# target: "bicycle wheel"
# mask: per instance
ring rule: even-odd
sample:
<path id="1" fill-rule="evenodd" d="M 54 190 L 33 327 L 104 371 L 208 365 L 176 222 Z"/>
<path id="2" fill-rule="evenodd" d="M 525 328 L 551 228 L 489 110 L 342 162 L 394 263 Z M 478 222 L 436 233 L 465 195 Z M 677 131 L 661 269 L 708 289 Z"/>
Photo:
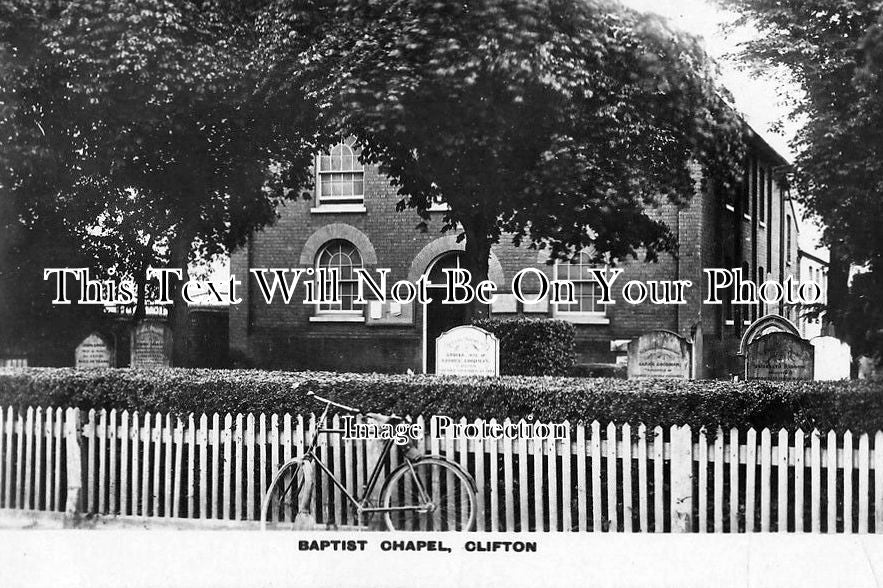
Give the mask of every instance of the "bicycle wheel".
<path id="1" fill-rule="evenodd" d="M 386 524 L 389 530 L 453 531 L 467 531 L 472 529 L 476 515 L 476 497 L 472 480 L 459 466 L 440 458 L 425 458 L 414 462 L 402 464 L 392 472 L 383 487 L 380 502 L 382 508 L 394 509 L 385 513 Z"/>
<path id="2" fill-rule="evenodd" d="M 294 529 L 304 499 L 309 499 L 306 483 L 305 468 L 312 466 L 299 458 L 285 463 L 276 473 L 262 502 L 261 513 L 261 530 L 269 529 Z"/>

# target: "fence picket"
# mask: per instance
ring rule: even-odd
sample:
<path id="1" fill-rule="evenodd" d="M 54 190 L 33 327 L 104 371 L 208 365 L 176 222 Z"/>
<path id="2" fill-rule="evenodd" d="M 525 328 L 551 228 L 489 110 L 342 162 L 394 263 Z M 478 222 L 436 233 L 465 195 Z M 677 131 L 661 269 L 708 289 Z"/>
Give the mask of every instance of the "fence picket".
<path id="1" fill-rule="evenodd" d="M 607 425 L 606 432 L 607 451 L 606 453 L 607 475 L 607 503 L 608 507 L 607 518 L 609 526 L 607 531 L 612 532 L 618 532 L 618 508 L 617 485 L 617 434 L 615 425 L 612 422 Z"/>
<path id="2" fill-rule="evenodd" d="M 54 412 L 51 407 L 47 407 L 45 414 L 45 426 L 44 430 L 45 442 L 45 501 L 44 506 L 45 510 L 50 511 L 53 509 L 53 496 L 52 492 L 53 486 L 53 456 L 57 451 L 54 447 L 53 441 L 54 439 Z M 4 439 L 3 430 L 3 422 L 2 409 L 0 409 L 0 477 L 2 477 L 2 447 Z"/>
<path id="3" fill-rule="evenodd" d="M 267 490 L 266 464 L 267 456 L 267 425 L 264 413 L 260 413 L 258 421 L 258 457 L 259 471 L 258 482 L 259 484 L 257 497 L 252 497 L 252 501 L 256 501 L 256 508 L 260 508 L 261 501 Z M 256 518 L 253 510 L 250 518 Z M 257 515 L 259 518 L 260 512 L 258 509 Z"/>
<path id="4" fill-rule="evenodd" d="M 600 424 L 596 419 L 591 425 L 591 449 L 590 453 L 591 457 L 592 485 L 592 528 L 593 532 L 603 532 L 602 512 L 601 473 L 601 447 Z"/>
<path id="5" fill-rule="evenodd" d="M 480 436 L 474 440 L 475 479 L 478 487 L 477 500 L 477 506 L 476 529 L 479 531 L 487 531 L 485 515 L 485 509 L 488 501 L 486 494 L 489 485 L 485 481 L 485 452 L 484 441 Z M 542 469 L 535 469 L 535 475 L 538 479 L 542 480 Z M 477 419 L 474 424 L 481 430 L 481 421 Z"/>
<path id="6" fill-rule="evenodd" d="M 708 522 L 708 508 L 707 504 L 708 488 L 708 445 L 705 427 L 701 427 L 698 436 L 698 529 L 699 533 L 706 533 Z"/>
<path id="7" fill-rule="evenodd" d="M 749 428 L 746 439 L 747 450 L 746 451 L 746 487 L 745 510 L 745 532 L 750 533 L 755 531 L 755 491 L 757 456 L 757 436 L 754 428 Z"/>
<path id="8" fill-rule="evenodd" d="M 184 428 L 183 420 L 177 417 L 173 436 L 174 454 L 173 489 L 171 511 L 171 516 L 178 518 L 181 516 L 181 489 L 183 477 Z M 192 470 L 191 466 L 188 470 Z"/>
<path id="9" fill-rule="evenodd" d="M 529 495 L 530 489 L 528 483 L 528 461 L 527 438 L 523 436 L 518 438 L 518 444 L 517 449 L 518 453 L 519 487 L 519 532 L 526 532 L 530 530 L 529 517 Z M 461 448 L 461 460 L 465 454 L 465 437 L 463 437 L 463 445 Z M 523 426 L 525 422 L 522 418 L 519 423 L 519 428 Z"/>
<path id="10" fill-rule="evenodd" d="M 582 421 L 577 423 L 576 434 L 577 496 L 577 531 L 582 532 L 587 531 L 587 516 L 586 461 L 586 450 L 585 427 Z"/>
<path id="11" fill-rule="evenodd" d="M 777 452 L 778 450 L 777 461 L 777 531 L 781 533 L 787 532 L 788 528 L 788 474 L 789 440 L 788 431 L 781 427 L 778 433 Z"/>
<path id="12" fill-rule="evenodd" d="M 820 516 L 821 498 L 821 456 L 820 435 L 818 430 L 814 429 L 811 434 L 811 461 L 810 465 L 811 471 L 811 531 L 814 533 L 819 533 L 821 528 Z"/>
<path id="13" fill-rule="evenodd" d="M 648 456 L 646 432 L 646 425 L 640 424 L 638 428 L 637 446 L 638 448 L 638 484 L 639 506 L 639 530 L 642 532 L 649 532 L 648 505 L 648 473 L 647 468 Z"/>
<path id="14" fill-rule="evenodd" d="M 119 502 L 119 511 L 121 515 L 127 515 L 131 514 L 129 508 L 129 498 L 128 494 L 130 473 L 129 456 L 129 452 L 131 440 L 129 431 L 130 423 L 130 415 L 128 410 L 123 410 L 120 416 L 120 430 L 119 434 L 120 448 L 120 460 L 119 491 L 120 495 Z"/>
<path id="15" fill-rule="evenodd" d="M 468 471 L 468 440 L 465 435 L 461 435 L 459 442 L 459 458 L 461 467 Z M 521 531 L 526 531 L 528 522 L 527 514 L 527 492 L 521 492 L 521 513 L 523 518 L 521 520 Z M 523 460 L 524 470 L 525 476 L 521 479 L 523 484 L 522 488 L 527 488 L 526 473 L 526 446 L 523 446 L 520 460 Z M 461 429 L 463 431 L 467 423 L 466 418 L 461 418 L 459 422 Z M 461 501 L 464 505 L 462 510 L 465 510 L 465 497 L 461 497 Z M 520 442 L 525 442 L 523 437 Z"/>
<path id="16" fill-rule="evenodd" d="M 215 509 L 215 518 L 231 519 L 232 501 L 230 497 L 232 492 L 232 484 L 231 484 L 233 465 L 232 422 L 232 416 L 228 413 L 224 416 L 223 427 L 220 434 L 223 447 L 223 474 L 219 476 L 217 468 L 215 469 L 214 478 L 217 481 L 222 478 L 222 483 L 220 491 L 213 497 L 212 502 Z M 218 499 L 222 500 L 222 508 L 218 504 Z"/>
<path id="17" fill-rule="evenodd" d="M 828 433 L 826 442 L 827 460 L 827 503 L 826 512 L 827 516 L 826 527 L 826 533 L 836 533 L 837 529 L 837 443 L 836 434 L 833 430 Z"/>
<path id="18" fill-rule="evenodd" d="M 869 438 L 867 433 L 863 433 L 859 438 L 858 464 L 859 484 L 858 532 L 864 534 L 868 532 L 868 523 L 869 459 Z"/>
<path id="19" fill-rule="evenodd" d="M 192 413 L 188 416 L 187 433 L 187 450 L 188 458 L 187 491 L 187 518 L 195 518 L 196 511 L 195 507 L 196 503 L 196 484 L 195 480 L 196 474 L 196 429 L 194 416 Z"/>
<path id="20" fill-rule="evenodd" d="M 5 429 L 6 439 L 6 444 L 4 486 L 4 506 L 7 508 L 13 508 L 12 495 L 12 467 L 14 462 L 13 455 L 13 442 L 14 428 L 13 411 L 12 407 L 7 407 L 7 416 Z"/>
<path id="21" fill-rule="evenodd" d="M 548 531 L 560 531 L 558 520 L 557 479 L 558 475 L 557 468 L 557 448 L 558 442 L 554 437 L 550 437 L 544 440 L 545 448 L 547 471 L 547 482 L 545 494 L 548 498 Z"/>
<path id="22" fill-rule="evenodd" d="M 533 457 L 534 473 L 534 509 L 535 531 L 540 532 L 546 530 L 544 524 L 544 499 L 543 470 L 543 440 L 539 438 L 531 438 L 530 443 Z M 480 526 L 478 530 L 484 530 Z M 476 472 L 478 471 L 478 467 L 476 467 Z M 481 512 L 481 506 L 478 511 Z"/>
<path id="23" fill-rule="evenodd" d="M 515 488 L 513 470 L 513 453 L 512 448 L 513 442 L 511 437 L 503 434 L 502 443 L 503 475 L 504 480 L 505 506 L 505 523 L 504 530 L 508 532 L 515 532 L 514 494 Z M 449 452 L 447 456 L 450 461 L 454 461 L 453 448 L 453 441 L 449 436 L 448 443 Z M 512 424 L 509 418 L 504 420 L 504 430 L 511 430 Z"/>
<path id="24" fill-rule="evenodd" d="M 843 483 L 843 533 L 852 533 L 854 529 L 853 520 L 853 502 L 854 498 L 853 487 L 854 466 L 853 453 L 853 441 L 851 431 L 846 431 L 843 436 L 843 462 L 842 467 L 844 472 Z"/>
<path id="25" fill-rule="evenodd" d="M 874 450 L 874 478 L 875 482 L 874 495 L 874 509 L 875 533 L 883 533 L 883 432 L 879 431 L 875 433 Z"/>
<path id="26" fill-rule="evenodd" d="M 114 408 L 109 413 L 108 443 L 110 448 L 108 489 L 109 495 L 109 512 L 115 515 L 118 511 L 117 497 L 118 463 L 118 418 L 116 409 Z"/>
<path id="27" fill-rule="evenodd" d="M 150 489 L 150 473 L 152 437 L 152 416 L 150 412 L 146 412 L 144 416 L 143 428 L 141 432 L 142 452 L 142 459 L 141 463 L 142 471 L 142 485 L 141 489 L 142 505 L 142 515 L 147 516 L 150 512 L 150 500 L 151 496 Z"/>
<path id="28" fill-rule="evenodd" d="M 632 445 L 631 428 L 629 424 L 625 423 L 621 427 L 622 435 L 622 477 L 623 481 L 622 485 L 623 491 L 623 531 L 630 534 L 633 530 L 633 512 L 632 495 L 633 491 L 632 478 Z"/>
<path id="29" fill-rule="evenodd" d="M 99 412 L 98 431 L 98 486 L 97 490 L 98 494 L 98 512 L 102 514 L 106 512 L 107 501 L 106 490 L 106 485 L 108 465 L 107 461 L 107 442 L 108 432 L 107 411 L 103 409 Z"/>
<path id="30" fill-rule="evenodd" d="M 488 466 L 490 493 L 489 497 L 490 503 L 490 531 L 495 532 L 499 530 L 499 496 L 498 473 L 498 440 L 494 438 L 488 438 L 484 441 L 487 446 Z M 496 419 L 490 419 L 491 430 L 496 430 L 497 424 Z M 550 469 L 550 477 L 552 474 Z"/>
<path id="31" fill-rule="evenodd" d="M 222 474 L 221 465 L 221 446 L 222 432 L 219 413 L 213 413 L 209 443 L 211 447 L 211 468 L 210 472 L 211 480 L 211 486 L 210 517 L 217 519 L 224 518 L 229 520 L 229 502 L 228 498 L 229 488 L 229 475 L 226 457 L 223 469 L 225 480 L 223 487 L 221 487 Z M 229 432 L 229 427 L 225 421 L 225 430 Z M 223 501 L 223 509 L 220 501 Z M 230 417 L 229 413 L 225 419 Z"/>
<path id="32" fill-rule="evenodd" d="M 804 532 L 806 528 L 805 525 L 804 502 L 805 484 L 805 441 L 803 431 L 798 429 L 795 433 L 794 448 L 795 463 L 794 468 L 795 472 L 794 476 L 795 480 L 794 500 L 795 502 L 794 508 L 795 532 Z"/>
<path id="33" fill-rule="evenodd" d="M 37 407 L 35 411 L 34 424 L 32 431 L 34 438 L 34 453 L 35 457 L 34 466 L 34 488 L 32 497 L 31 508 L 41 510 L 41 499 L 43 491 L 43 478 L 42 474 L 43 452 L 43 412 L 42 407 Z"/>
<path id="34" fill-rule="evenodd" d="M 163 495 L 162 510 L 163 514 L 166 518 L 171 517 L 172 489 L 172 477 L 173 441 L 171 414 L 167 412 L 160 434 L 160 440 L 163 450 L 162 468 L 163 478 Z M 159 491 L 155 492 L 159 497 Z"/>
<path id="35" fill-rule="evenodd" d="M 332 435 L 331 444 L 333 459 L 333 471 L 334 475 L 338 480 L 343 481 L 341 465 L 344 459 L 343 450 L 343 445 L 340 440 L 340 435 Z M 342 525 L 344 511 L 343 506 L 343 495 L 335 484 L 333 497 L 334 507 L 334 519 L 336 524 Z M 341 427 L 339 416 L 335 414 L 332 419 L 332 429 L 338 429 Z"/>
<path id="36" fill-rule="evenodd" d="M 768 428 L 764 428 L 761 433 L 761 480 L 760 484 L 761 488 L 761 531 L 765 533 L 770 531 L 771 495 L 771 433 Z"/>
<path id="37" fill-rule="evenodd" d="M 663 470 L 664 444 L 663 430 L 661 426 L 654 427 L 654 473 L 653 477 L 654 489 L 654 532 L 660 533 L 664 532 L 664 489 Z"/>
<path id="38" fill-rule="evenodd" d="M 140 496 L 140 438 L 141 434 L 140 427 L 140 416 L 137 411 L 133 411 L 132 422 L 132 428 L 130 432 L 132 451 L 131 480 L 132 492 L 131 515 L 146 514 L 141 511 Z"/>
<path id="39" fill-rule="evenodd" d="M 235 498 L 235 520 L 242 520 L 243 516 L 243 450 L 244 432 L 243 423 L 244 419 L 242 414 L 237 414 L 235 419 L 234 442 L 234 472 L 235 490 L 233 494 Z"/>
<path id="40" fill-rule="evenodd" d="M 505 454 L 506 445 L 505 440 L 509 441 L 508 445 L 509 451 L 508 457 L 504 456 L 503 460 L 504 464 L 504 486 L 503 490 L 504 494 L 506 509 L 506 517 L 504 530 L 510 532 L 514 531 L 514 514 L 512 511 L 514 486 L 512 482 L 511 443 L 511 439 L 504 435 L 503 446 L 503 450 Z M 448 460 L 456 463 L 455 442 L 453 436 L 449 435 L 445 435 L 445 455 Z M 456 497 L 454 492 L 447 491 L 447 505 L 448 512 L 456 513 Z M 454 488 L 455 480 L 454 472 L 448 471 L 446 475 L 447 488 Z M 398 450 L 394 448 L 389 457 L 393 458 L 398 454 Z M 510 425 L 509 419 L 505 419 L 504 425 Z"/>
<path id="41" fill-rule="evenodd" d="M 160 493 L 162 450 L 162 446 L 163 422 L 161 413 L 157 412 L 151 432 L 151 441 L 153 444 L 153 480 L 151 497 L 153 508 L 153 516 L 157 517 L 160 516 Z"/>
<path id="42" fill-rule="evenodd" d="M 204 413 L 200 416 L 197 440 L 199 447 L 199 519 L 208 519 L 208 441 L 209 437 L 208 426 L 208 416 Z"/>
<path id="43" fill-rule="evenodd" d="M 739 533 L 739 477 L 740 458 L 739 443 L 739 431 L 734 427 L 730 429 L 729 444 L 730 453 L 729 451 L 730 463 L 729 472 L 730 476 L 729 509 L 729 529 L 731 533 Z"/>
<path id="44" fill-rule="evenodd" d="M 26 415 L 22 432 L 26 449 L 25 450 L 24 484 L 19 478 L 18 485 L 23 491 L 21 504 L 28 509 L 32 509 L 32 501 L 31 482 L 33 471 L 33 407 L 29 406 L 26 411 Z"/>
<path id="45" fill-rule="evenodd" d="M 6 423 L 2 406 L 0 406 L 0 507 L 10 508 L 3 488 L 6 488 L 9 475 L 5 466 L 7 462 L 6 456 L 11 448 L 7 446 L 6 438 L 8 429 Z M 47 489 L 50 487 L 47 484 Z M 51 410 L 50 415 L 51 418 Z"/>
<path id="46" fill-rule="evenodd" d="M 723 505 L 724 483 L 724 433 L 721 427 L 717 428 L 714 446 L 714 533 L 723 533 Z"/>

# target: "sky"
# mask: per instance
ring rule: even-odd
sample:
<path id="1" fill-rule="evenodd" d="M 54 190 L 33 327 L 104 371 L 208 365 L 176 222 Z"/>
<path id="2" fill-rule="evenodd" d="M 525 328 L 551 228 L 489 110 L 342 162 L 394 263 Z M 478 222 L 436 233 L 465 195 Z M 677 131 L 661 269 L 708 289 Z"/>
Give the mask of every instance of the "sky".
<path id="1" fill-rule="evenodd" d="M 751 26 L 730 27 L 737 15 L 708 0 L 620 0 L 623 4 L 639 11 L 656 13 L 666 18 L 674 27 L 703 38 L 708 54 L 718 62 L 721 72 L 721 82 L 732 94 L 735 106 L 756 132 L 789 161 L 793 161 L 794 153 L 789 144 L 799 127 L 797 123 L 788 119 L 790 108 L 787 103 L 802 91 L 789 80 L 785 69 L 768 71 L 759 77 L 748 70 L 735 54 L 739 51 L 740 44 L 757 36 L 759 32 Z M 827 254 L 817 246 L 822 232 L 814 219 L 804 218 L 800 228 L 799 243 L 802 248 L 827 258 Z M 774 123 L 781 123 L 781 131 L 774 132 L 771 128 Z"/>

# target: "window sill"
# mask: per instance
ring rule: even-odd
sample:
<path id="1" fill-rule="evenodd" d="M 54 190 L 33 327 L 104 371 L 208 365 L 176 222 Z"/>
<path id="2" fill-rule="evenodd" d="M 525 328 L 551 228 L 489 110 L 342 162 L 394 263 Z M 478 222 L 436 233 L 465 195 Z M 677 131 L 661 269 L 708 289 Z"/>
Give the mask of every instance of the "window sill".
<path id="1" fill-rule="evenodd" d="M 350 315 L 346 314 L 322 314 L 320 315 L 316 315 L 309 317 L 309 322 L 335 322 L 358 323 L 364 323 L 365 319 L 363 315 L 359 314 L 354 314 Z"/>
<path id="2" fill-rule="evenodd" d="M 725 204 L 725 208 L 729 211 L 731 212 L 735 212 L 735 210 L 734 205 L 730 204 Z"/>
<path id="3" fill-rule="evenodd" d="M 600 314 L 578 313 L 554 313 L 554 318 L 570 322 L 574 324 L 584 324 L 607 325 L 610 323 L 610 319 L 606 315 Z"/>
<path id="4" fill-rule="evenodd" d="M 323 214 L 346 213 L 365 213 L 366 211 L 364 204 L 324 204 L 310 209 L 310 214 Z"/>
<path id="5" fill-rule="evenodd" d="M 748 213 L 743 213 L 743 216 L 744 220 L 751 221 L 752 219 L 751 215 Z"/>

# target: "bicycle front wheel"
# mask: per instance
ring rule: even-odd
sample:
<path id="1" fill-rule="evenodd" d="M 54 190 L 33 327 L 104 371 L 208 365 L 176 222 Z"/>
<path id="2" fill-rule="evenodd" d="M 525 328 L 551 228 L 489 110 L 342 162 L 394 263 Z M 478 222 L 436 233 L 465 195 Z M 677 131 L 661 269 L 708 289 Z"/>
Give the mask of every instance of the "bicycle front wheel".
<path id="1" fill-rule="evenodd" d="M 300 459 L 295 459 L 284 464 L 276 473 L 262 502 L 261 515 L 261 529 L 294 529 L 304 501 L 309 500 L 305 469 L 313 465 Z"/>
<path id="2" fill-rule="evenodd" d="M 388 530 L 453 531 L 467 531 L 472 529 L 476 515 L 476 498 L 473 484 L 468 475 L 459 467 L 443 459 L 435 458 L 425 458 L 414 462 L 404 463 L 391 473 L 382 491 L 380 503 L 383 509 L 390 509 L 384 514 Z"/>

